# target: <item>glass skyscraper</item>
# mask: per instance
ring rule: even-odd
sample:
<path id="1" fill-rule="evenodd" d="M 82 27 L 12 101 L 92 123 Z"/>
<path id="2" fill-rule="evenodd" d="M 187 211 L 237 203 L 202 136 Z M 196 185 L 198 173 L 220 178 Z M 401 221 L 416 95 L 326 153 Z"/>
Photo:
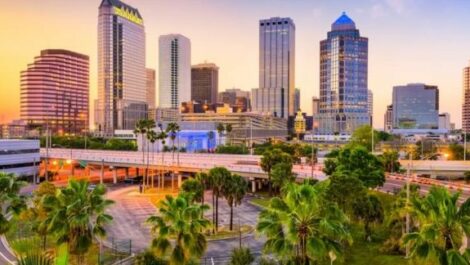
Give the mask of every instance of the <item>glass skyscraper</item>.
<path id="1" fill-rule="evenodd" d="M 133 129 L 136 121 L 141 118 L 146 118 L 147 112 L 146 70 L 145 65 L 145 34 L 143 20 L 138 10 L 118 0 L 103 0 L 99 6 L 98 37 L 98 99 L 95 108 L 95 114 L 96 130 L 105 135 L 112 135 L 115 129 Z"/>
<path id="2" fill-rule="evenodd" d="M 409 84 L 405 86 L 397 86 L 393 87 L 393 103 L 392 101 L 393 109 L 393 129 L 439 129 L 439 91 L 437 86 L 431 86 L 423 84 Z"/>
<path id="3" fill-rule="evenodd" d="M 462 130 L 467 133 L 470 132 L 470 64 L 469 66 L 464 68 L 463 71 L 463 95 L 462 114 Z"/>
<path id="4" fill-rule="evenodd" d="M 29 64 L 26 70 L 21 72 L 21 119 L 29 125 L 33 127 L 41 127 L 44 132 L 47 127 L 53 134 L 66 135 L 79 135 L 86 132 L 88 128 L 89 86 L 89 56 L 66 50 L 50 49 L 52 50 L 42 50 L 40 56 L 35 57 L 34 63 Z"/>
<path id="5" fill-rule="evenodd" d="M 259 88 L 251 90 L 253 94 L 252 107 L 255 112 L 270 114 L 285 119 L 295 114 L 294 106 L 295 80 L 295 26 L 291 18 L 283 18 L 275 17 L 259 21 Z"/>
<path id="6" fill-rule="evenodd" d="M 319 113 L 314 117 L 319 123 L 318 134 L 351 134 L 357 127 L 370 123 L 368 104 L 368 39 L 361 36 L 353 21 L 344 12 L 332 25 L 331 30 L 327 35 L 327 39 L 320 41 L 320 98 Z"/>

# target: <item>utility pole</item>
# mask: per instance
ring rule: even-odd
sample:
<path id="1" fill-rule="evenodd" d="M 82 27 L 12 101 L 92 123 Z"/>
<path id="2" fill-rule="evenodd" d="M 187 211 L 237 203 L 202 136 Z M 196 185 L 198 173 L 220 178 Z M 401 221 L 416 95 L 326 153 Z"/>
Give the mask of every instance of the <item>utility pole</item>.
<path id="1" fill-rule="evenodd" d="M 412 158 L 412 154 L 410 151 L 409 156 L 409 161 L 407 170 L 406 187 L 406 207 L 405 205 L 406 211 L 406 233 L 408 234 L 410 231 L 410 218 L 409 211 L 410 191 L 410 179 L 411 175 L 410 174 Z M 406 247 L 406 258 L 408 258 L 410 249 L 408 244 Z"/>

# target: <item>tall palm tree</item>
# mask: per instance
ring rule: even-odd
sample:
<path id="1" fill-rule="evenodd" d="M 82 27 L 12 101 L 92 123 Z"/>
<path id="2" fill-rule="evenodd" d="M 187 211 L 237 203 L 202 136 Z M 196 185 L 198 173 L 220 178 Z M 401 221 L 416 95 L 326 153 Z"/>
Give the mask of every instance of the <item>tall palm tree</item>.
<path id="1" fill-rule="evenodd" d="M 208 137 L 208 143 L 207 147 L 208 151 L 209 152 L 211 144 L 215 137 L 215 136 L 213 131 L 209 131 L 207 135 Z"/>
<path id="2" fill-rule="evenodd" d="M 222 189 L 222 193 L 224 196 L 230 208 L 230 230 L 233 230 L 233 210 L 234 206 L 240 205 L 247 191 L 248 185 L 247 181 L 243 177 L 233 174 L 224 181 Z"/>
<path id="3" fill-rule="evenodd" d="M 0 172 L 0 234 L 6 233 L 10 228 L 10 222 L 6 216 L 12 214 L 17 215 L 26 208 L 26 205 L 24 196 L 19 195 L 20 189 L 26 184 L 23 182 L 18 180 L 16 176 L 12 173 L 8 173 Z"/>
<path id="4" fill-rule="evenodd" d="M 403 241 L 410 249 L 410 257 L 415 257 L 430 260 L 436 260 L 441 265 L 470 264 L 470 254 L 468 249 L 462 255 L 460 251 L 463 244 L 463 238 L 470 236 L 470 199 L 467 199 L 459 208 L 458 203 L 461 193 L 459 192 L 452 194 L 445 188 L 441 187 L 432 187 L 426 197 L 422 198 L 411 198 L 411 212 L 416 216 L 418 225 L 417 231 L 405 235 Z"/>
<path id="5" fill-rule="evenodd" d="M 147 120 L 145 119 L 140 119 L 142 120 L 138 120 L 135 126 L 134 133 L 137 137 L 138 136 L 140 135 L 142 140 L 142 155 L 143 163 L 145 160 L 145 140 L 144 136 L 147 132 Z"/>
<path id="6" fill-rule="evenodd" d="M 56 235 L 57 240 L 56 244 L 61 245 L 66 244 L 70 253 L 77 257 L 78 264 L 82 264 L 84 256 L 92 245 L 93 236 L 104 237 L 106 234 L 105 225 L 112 221 L 112 216 L 105 213 L 106 208 L 114 202 L 104 198 L 106 191 L 105 186 L 101 184 L 96 186 L 93 190 L 89 190 L 89 183 L 84 180 L 71 180 L 68 185 L 63 189 L 58 190 L 55 195 L 48 195 L 43 198 L 43 207 L 48 214 L 45 222 L 48 226 L 48 231 Z"/>
<path id="7" fill-rule="evenodd" d="M 219 198 L 222 194 L 222 191 L 225 183 L 229 180 L 231 176 L 231 172 L 226 169 L 227 168 L 221 167 L 214 167 L 209 171 L 210 181 L 210 185 L 212 189 L 212 198 L 213 212 L 213 216 L 214 232 L 218 232 L 218 206 Z"/>
<path id="8" fill-rule="evenodd" d="M 220 145 L 220 141 L 223 134 L 225 130 L 225 128 L 224 124 L 220 123 L 218 123 L 216 128 L 219 135 L 219 143 Z"/>
<path id="9" fill-rule="evenodd" d="M 158 138 L 158 134 L 152 129 L 150 129 L 147 133 L 147 140 L 151 143 L 152 147 L 152 162 L 154 159 L 154 144 L 157 140 Z M 151 185 L 153 189 L 154 186 L 154 177 L 152 174 Z M 147 157 L 147 172 L 149 169 L 149 160 Z M 147 184 L 150 185 L 150 183 Z"/>
<path id="10" fill-rule="evenodd" d="M 227 124 L 225 127 L 226 132 L 228 136 L 231 139 L 231 133 L 233 129 L 232 125 L 231 124 Z M 229 144 L 231 144 L 231 140 L 230 140 Z"/>
<path id="11" fill-rule="evenodd" d="M 281 149 L 276 148 L 271 150 L 266 150 L 263 154 L 260 163 L 260 165 L 263 171 L 265 171 L 268 175 L 268 180 L 269 194 L 272 195 L 272 186 L 271 175 L 273 167 L 277 164 L 281 163 L 285 163 L 292 164 L 292 158 L 289 154 L 282 151 Z"/>
<path id="12" fill-rule="evenodd" d="M 290 262 L 296 264 L 310 264 L 327 258 L 333 256 L 341 255 L 342 243 L 347 242 L 351 242 L 351 237 L 346 225 L 348 221 L 346 215 L 334 204 L 324 199 L 326 189 L 321 185 L 312 186 L 307 184 L 298 185 L 294 184 L 290 184 L 286 189 L 282 198 L 276 197 L 272 198 L 268 207 L 260 214 L 257 226 L 257 231 L 268 238 L 263 247 L 265 251 L 271 252 L 284 262 Z"/>
<path id="13" fill-rule="evenodd" d="M 166 140 L 168 136 L 167 132 L 162 129 L 162 127 L 160 127 L 160 132 L 159 132 L 157 137 L 160 142 L 161 142 L 162 148 L 162 161 L 161 168 L 162 166 L 161 175 L 160 184 L 162 189 L 164 186 L 164 169 L 163 171 L 164 165 L 164 156 L 165 152 L 163 149 L 166 143 Z"/>
<path id="14" fill-rule="evenodd" d="M 204 199 L 205 191 L 210 185 L 210 178 L 208 174 L 204 172 L 198 172 L 197 174 L 196 172 L 195 179 L 202 185 L 203 189 L 203 190 L 201 198 L 201 204 L 204 204 Z"/>
<path id="15" fill-rule="evenodd" d="M 169 135 L 172 142 L 172 165 L 174 165 L 175 143 L 175 140 L 177 136 L 177 134 L 180 130 L 180 128 L 178 124 L 174 122 L 168 124 L 166 130 Z M 172 189 L 174 189 L 174 172 L 172 172 Z"/>
<path id="16" fill-rule="evenodd" d="M 159 256 L 169 255 L 169 265 L 185 265 L 200 258 L 204 253 L 207 246 L 207 241 L 203 232 L 210 227 L 210 221 L 200 216 L 209 207 L 205 205 L 191 204 L 186 197 L 181 195 L 175 198 L 171 196 L 166 196 L 165 200 L 160 202 L 159 210 L 159 214 L 149 217 L 146 221 L 152 226 L 151 230 L 156 236 L 152 242 L 152 247 Z M 169 240 L 174 239 L 174 244 Z"/>

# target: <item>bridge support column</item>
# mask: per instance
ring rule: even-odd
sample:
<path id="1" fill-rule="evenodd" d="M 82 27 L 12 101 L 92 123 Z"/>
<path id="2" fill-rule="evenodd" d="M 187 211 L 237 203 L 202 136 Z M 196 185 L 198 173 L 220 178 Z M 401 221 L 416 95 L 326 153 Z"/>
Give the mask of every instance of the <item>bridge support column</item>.
<path id="1" fill-rule="evenodd" d="M 182 175 L 180 174 L 178 174 L 178 180 L 177 178 L 178 184 L 178 188 L 181 188 L 182 184 Z"/>
<path id="2" fill-rule="evenodd" d="M 254 178 L 252 178 L 250 179 L 251 183 L 251 189 L 252 193 L 255 193 L 256 191 L 256 179 Z"/>
<path id="3" fill-rule="evenodd" d="M 139 173 L 139 169 L 137 166 L 136 168 L 136 177 L 140 175 Z"/>
<path id="4" fill-rule="evenodd" d="M 125 177 L 123 178 L 128 179 L 129 177 L 129 169 L 127 166 L 125 169 Z"/>
<path id="5" fill-rule="evenodd" d="M 117 184 L 117 177 L 118 173 L 117 175 L 118 171 L 117 173 L 118 170 L 115 166 L 113 169 L 113 184 Z"/>
<path id="6" fill-rule="evenodd" d="M 258 183 L 258 189 L 260 189 L 261 191 L 263 184 L 263 180 L 260 180 L 256 183 Z"/>
<path id="7" fill-rule="evenodd" d="M 102 160 L 100 172 L 100 184 L 103 184 L 104 172 L 104 160 Z"/>

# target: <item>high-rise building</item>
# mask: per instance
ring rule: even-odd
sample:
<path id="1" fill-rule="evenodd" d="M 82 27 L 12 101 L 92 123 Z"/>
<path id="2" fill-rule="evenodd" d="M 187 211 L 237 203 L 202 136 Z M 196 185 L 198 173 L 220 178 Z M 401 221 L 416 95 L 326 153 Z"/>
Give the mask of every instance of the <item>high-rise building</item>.
<path id="1" fill-rule="evenodd" d="M 384 131 L 387 132 L 391 132 L 393 128 L 393 105 L 388 105 L 386 111 L 384 115 Z"/>
<path id="2" fill-rule="evenodd" d="M 318 133 L 319 123 L 318 119 L 317 119 L 319 111 L 320 99 L 317 97 L 312 97 L 312 132 L 313 134 L 317 134 Z"/>
<path id="3" fill-rule="evenodd" d="M 300 100 L 301 94 L 300 89 L 296 88 L 294 94 L 294 108 L 296 112 L 300 110 Z"/>
<path id="4" fill-rule="evenodd" d="M 368 91 L 368 111 L 370 123 L 371 126 L 373 126 L 373 93 L 369 88 Z"/>
<path id="5" fill-rule="evenodd" d="M 450 114 L 446 112 L 444 113 L 439 114 L 439 123 L 438 128 L 443 130 L 447 130 L 447 131 L 451 130 L 451 121 Z"/>
<path id="6" fill-rule="evenodd" d="M 160 35 L 159 42 L 159 108 L 167 108 L 180 109 L 182 102 L 186 102 L 191 100 L 191 47 L 190 40 L 185 36 L 178 34 Z"/>
<path id="7" fill-rule="evenodd" d="M 217 103 L 218 91 L 218 72 L 219 68 L 215 64 L 211 63 L 203 63 L 191 67 L 191 100 L 196 101 L 202 103 L 213 104 Z"/>
<path id="8" fill-rule="evenodd" d="M 431 86 L 423 84 L 410 84 L 403 86 L 397 86 L 393 87 L 393 129 L 439 129 L 439 91 L 437 86 Z"/>
<path id="9" fill-rule="evenodd" d="M 240 89 L 236 88 L 231 88 L 219 93 L 218 96 L 218 102 L 219 102 L 230 105 L 234 108 L 234 112 L 246 112 L 251 110 L 251 96 L 250 98 L 251 93 L 248 91 L 244 91 Z"/>
<path id="10" fill-rule="evenodd" d="M 462 114 L 462 130 L 467 133 L 470 132 L 470 63 L 469 66 L 464 68 L 463 71 L 463 95 Z"/>
<path id="11" fill-rule="evenodd" d="M 269 114 L 286 119 L 290 116 L 295 115 L 294 105 L 295 73 L 295 25 L 291 18 L 283 18 L 275 17 L 270 19 L 260 20 L 259 25 L 259 88 L 253 89 L 252 106 L 254 112 Z"/>
<path id="12" fill-rule="evenodd" d="M 316 117 L 320 123 L 319 128 L 319 134 L 351 134 L 357 127 L 370 123 L 368 104 L 368 39 L 361 36 L 353 20 L 351 20 L 344 12 L 332 25 L 331 30 L 327 35 L 327 39 L 320 41 L 320 106 L 319 113 Z"/>
<path id="13" fill-rule="evenodd" d="M 148 108 L 154 110 L 156 106 L 155 107 L 156 95 L 156 74 L 154 69 L 151 69 L 147 68 L 146 71 L 146 78 L 147 98 L 147 102 Z"/>
<path id="14" fill-rule="evenodd" d="M 66 50 L 50 49 L 41 51 L 40 56 L 35 57 L 34 62 L 28 65 L 27 69 L 21 72 L 21 101 L 20 105 L 21 119 L 31 126 L 36 127 L 42 127 L 43 131 L 47 127 L 52 133 L 62 135 L 66 134 L 73 135 L 82 134 L 88 129 L 89 115 L 89 56 Z"/>
<path id="15" fill-rule="evenodd" d="M 147 114 L 147 102 L 145 56 L 145 31 L 142 17 L 138 10 L 118 0 L 102 0 L 99 7 L 98 30 L 98 99 L 95 111 L 96 129 L 99 133 L 106 135 L 113 135 L 115 129 L 133 129 L 138 119 L 145 118 Z"/>

